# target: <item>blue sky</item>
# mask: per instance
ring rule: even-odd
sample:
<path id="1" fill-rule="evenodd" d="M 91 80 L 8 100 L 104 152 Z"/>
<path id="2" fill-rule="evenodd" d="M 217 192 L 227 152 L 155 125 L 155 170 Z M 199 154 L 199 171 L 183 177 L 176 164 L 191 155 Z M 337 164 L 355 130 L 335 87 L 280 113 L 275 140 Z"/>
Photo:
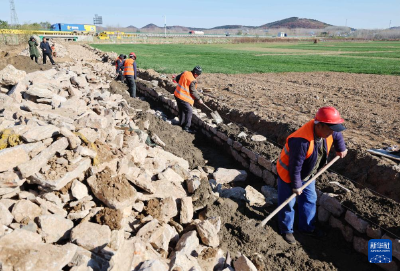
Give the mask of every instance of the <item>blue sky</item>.
<path id="1" fill-rule="evenodd" d="M 217 26 L 232 24 L 256 26 L 290 17 L 297 17 L 315 19 L 331 24 L 341 26 L 347 25 L 355 28 L 374 29 L 388 28 L 391 19 L 391 26 L 400 26 L 400 0 L 291 0 L 281 1 L 277 0 L 235 1 L 220 0 L 216 1 L 182 1 L 166 0 L 144 1 L 68 0 L 53 1 L 49 0 L 14 0 L 17 13 L 20 23 L 46 21 L 53 23 L 59 22 L 92 24 L 95 13 L 103 16 L 103 26 L 125 26 L 132 25 L 140 28 L 150 23 L 160 26 L 164 26 L 164 15 L 167 19 L 167 26 L 175 25 L 210 28 Z M 0 0 L 0 19 L 10 21 L 10 9 L 8 0 Z"/>

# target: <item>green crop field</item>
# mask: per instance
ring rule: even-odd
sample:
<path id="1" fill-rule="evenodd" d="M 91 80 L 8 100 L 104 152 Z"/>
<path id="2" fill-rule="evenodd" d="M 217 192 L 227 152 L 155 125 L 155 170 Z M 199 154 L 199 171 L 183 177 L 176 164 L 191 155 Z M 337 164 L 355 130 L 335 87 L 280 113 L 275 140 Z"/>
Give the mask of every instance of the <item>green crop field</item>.
<path id="1" fill-rule="evenodd" d="M 92 46 L 103 51 L 111 51 L 128 55 L 132 51 L 136 53 L 138 68 L 153 69 L 162 73 L 178 73 L 184 70 L 192 69 L 196 65 L 202 66 L 204 72 L 209 73 L 243 74 L 252 73 L 287 72 L 301 72 L 324 71 L 375 74 L 400 75 L 400 42 L 320 42 L 316 44 L 308 42 L 292 43 L 211 44 L 125 44 L 115 45 L 93 44 Z"/>

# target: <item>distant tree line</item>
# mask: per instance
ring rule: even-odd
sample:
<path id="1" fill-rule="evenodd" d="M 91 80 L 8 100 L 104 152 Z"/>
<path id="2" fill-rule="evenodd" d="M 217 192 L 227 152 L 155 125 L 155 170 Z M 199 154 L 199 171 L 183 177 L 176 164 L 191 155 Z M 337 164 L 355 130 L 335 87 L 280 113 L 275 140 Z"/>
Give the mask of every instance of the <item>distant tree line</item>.
<path id="1" fill-rule="evenodd" d="M 27 23 L 16 25 L 9 25 L 7 21 L 4 21 L 0 19 L 0 29 L 12 29 L 31 30 L 50 30 L 51 28 L 51 23 L 47 21 L 46 22 L 34 23 Z"/>

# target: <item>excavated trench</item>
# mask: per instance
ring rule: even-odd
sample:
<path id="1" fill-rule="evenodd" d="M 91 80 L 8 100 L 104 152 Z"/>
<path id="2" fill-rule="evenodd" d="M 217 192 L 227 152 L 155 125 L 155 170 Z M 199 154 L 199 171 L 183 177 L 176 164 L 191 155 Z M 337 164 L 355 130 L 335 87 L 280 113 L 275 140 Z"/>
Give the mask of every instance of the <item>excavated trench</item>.
<path id="1" fill-rule="evenodd" d="M 299 243 L 294 246 L 287 244 L 278 233 L 276 217 L 270 221 L 264 230 L 256 227 L 276 207 L 275 205 L 264 208 L 253 208 L 243 201 L 220 198 L 216 199 L 212 195 L 210 186 L 207 181 L 203 181 L 193 198 L 201 198 L 206 207 L 198 211 L 197 215 L 201 212 L 208 217 L 220 216 L 222 223 L 219 235 L 222 250 L 231 252 L 232 258 L 236 258 L 240 252 L 249 257 L 259 270 L 381 270 L 378 266 L 369 263 L 366 256 L 354 251 L 352 243 L 345 242 L 340 229 L 333 228 L 328 224 L 321 224 L 320 227 L 324 228 L 328 233 L 327 237 L 321 240 L 314 239 L 295 232 L 295 236 Z M 150 120 L 150 132 L 156 133 L 167 145 L 166 150 L 171 152 L 188 160 L 191 167 L 205 166 L 243 169 L 242 165 L 232 158 L 229 148 L 216 143 L 200 133 L 193 135 L 183 132 L 181 128 L 170 124 L 152 114 L 141 112 L 137 115 L 144 120 Z M 379 225 L 390 225 L 389 229 L 398 234 L 400 213 L 400 206 L 390 199 L 385 202 L 386 206 L 378 212 L 374 208 L 376 201 L 382 200 L 365 192 L 361 192 L 345 178 L 334 178 L 352 191 L 352 197 L 328 183 L 333 180 L 326 173 L 317 186 L 322 192 L 338 192 L 342 204 L 353 210 L 363 211 L 365 215 L 370 215 L 372 220 Z M 264 144 L 243 140 L 235 136 L 241 131 L 252 134 L 246 127 L 234 124 L 219 126 L 220 131 L 224 132 L 234 140 L 241 140 L 242 145 L 255 150 L 269 159 L 275 157 L 281 149 L 272 143 Z M 150 108 L 156 110 L 164 109 L 165 115 L 172 119 L 173 116 L 162 103 L 146 98 L 146 101 L 129 98 L 126 85 L 117 82 L 112 82 L 110 92 L 122 94 L 133 107 L 145 111 Z M 265 184 L 260 177 L 250 174 L 245 185 L 250 184 L 258 190 Z M 382 221 L 382 216 L 389 209 L 397 219 L 388 218 Z M 366 197 L 370 203 L 366 207 L 362 204 Z M 354 202 L 354 194 L 359 198 Z"/>
<path id="2" fill-rule="evenodd" d="M 341 103 L 348 115 L 355 118 L 347 123 L 352 127 L 345 134 L 349 151 L 348 156 L 333 165 L 333 170 L 357 183 L 359 187 L 367 187 L 384 196 L 400 202 L 400 168 L 396 162 L 386 158 L 374 156 L 367 152 L 366 149 L 380 147 L 379 143 L 388 144 L 396 144 L 398 133 L 395 127 L 398 123 L 397 116 L 386 113 L 379 114 L 380 106 L 383 112 L 387 112 L 386 107 L 390 106 L 389 101 L 396 98 L 398 91 L 398 78 L 364 78 L 354 79 L 350 76 L 344 76 L 344 79 L 340 77 L 334 80 L 343 80 L 342 85 L 348 81 L 367 80 L 371 86 L 377 79 L 381 85 L 385 86 L 389 90 L 382 90 L 382 87 L 376 86 L 371 91 L 371 95 L 365 97 L 357 91 L 351 90 L 347 91 L 343 98 L 330 98 L 329 102 L 337 101 Z M 249 85 L 240 86 L 241 81 L 252 80 L 252 77 L 235 78 L 219 75 L 206 75 L 202 87 L 213 84 L 219 86 L 221 90 L 205 93 L 204 98 L 209 107 L 219 112 L 226 122 L 232 122 L 253 132 L 267 137 L 270 142 L 279 147 L 283 146 L 287 137 L 309 119 L 305 116 L 313 113 L 311 105 L 315 95 L 308 97 L 306 92 L 295 93 L 291 95 L 306 105 L 303 110 L 306 114 L 299 114 L 295 110 L 289 113 L 280 111 L 285 109 L 285 104 L 281 100 L 287 91 L 293 92 L 297 89 L 304 89 L 303 85 L 291 85 L 293 80 L 285 77 L 301 77 L 307 84 L 307 80 L 314 80 L 313 75 L 297 74 L 282 75 L 283 79 L 268 79 L 273 75 L 267 75 L 261 78 L 268 85 L 256 85 L 260 79 L 256 76 L 253 88 L 248 89 Z M 139 76 L 148 81 L 155 80 L 168 92 L 173 93 L 175 86 L 170 75 L 162 76 L 151 70 L 145 70 Z M 341 88 L 327 84 L 320 87 L 320 81 L 311 85 L 319 95 L 324 95 L 336 97 Z M 270 91 L 274 93 L 284 92 L 279 96 L 258 90 L 271 88 L 274 84 L 276 88 L 281 86 L 281 90 Z M 366 112 L 373 111 L 365 118 L 356 110 L 360 107 L 367 106 Z M 229 81 L 236 82 L 237 87 L 245 88 L 242 93 L 234 90 Z M 288 101 L 289 108 L 295 108 L 297 102 Z M 381 102 L 375 107 L 370 104 L 374 99 Z M 336 74 L 322 74 L 323 78 L 337 76 Z M 345 104 L 350 98 L 360 102 Z M 388 104 L 380 105 L 384 99 L 388 100 Z M 383 125 L 387 118 L 391 120 L 387 125 Z M 392 107 L 396 108 L 398 106 L 395 102 Z M 271 96 L 269 100 L 263 96 Z M 394 132 L 387 132 L 393 128 Z M 227 84 L 227 88 L 221 89 Z M 271 108 L 267 108 L 269 103 Z M 393 140 L 389 140 L 391 135 Z"/>

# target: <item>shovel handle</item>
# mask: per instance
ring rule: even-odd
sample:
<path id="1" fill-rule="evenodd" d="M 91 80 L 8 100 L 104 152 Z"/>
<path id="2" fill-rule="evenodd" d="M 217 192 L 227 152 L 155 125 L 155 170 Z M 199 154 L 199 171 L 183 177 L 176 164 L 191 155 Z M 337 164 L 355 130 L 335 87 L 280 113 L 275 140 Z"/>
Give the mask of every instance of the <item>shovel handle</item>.
<path id="1" fill-rule="evenodd" d="M 213 112 L 213 110 L 206 105 L 205 104 L 204 102 L 203 105 L 203 106 L 210 111 Z"/>
<path id="2" fill-rule="evenodd" d="M 292 195 L 279 206 L 267 217 L 263 220 L 259 226 L 260 227 L 264 227 L 267 222 L 277 213 L 284 207 L 292 200 L 296 197 L 296 193 L 293 193 Z M 313 181 L 317 178 L 324 172 L 334 163 L 341 157 L 337 156 L 335 158 L 331 160 L 331 161 L 318 171 L 316 175 L 305 183 L 299 190 L 301 191 L 309 185 Z"/>

